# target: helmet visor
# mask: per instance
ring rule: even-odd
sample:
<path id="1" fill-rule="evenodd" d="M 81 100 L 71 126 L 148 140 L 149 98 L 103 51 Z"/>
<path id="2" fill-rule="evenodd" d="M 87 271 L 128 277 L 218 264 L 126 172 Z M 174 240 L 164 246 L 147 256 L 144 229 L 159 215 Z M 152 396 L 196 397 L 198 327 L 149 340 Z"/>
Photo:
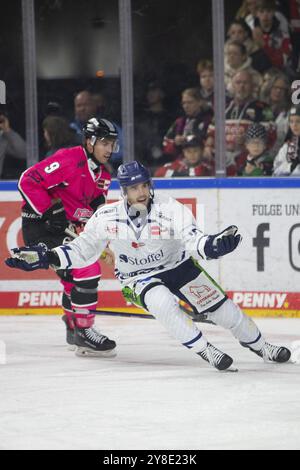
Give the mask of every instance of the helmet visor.
<path id="1" fill-rule="evenodd" d="M 97 140 L 102 141 L 107 140 L 105 141 L 110 141 L 113 143 L 112 150 L 113 153 L 118 153 L 120 150 L 119 140 L 117 138 L 107 137 L 98 137 L 94 135 L 90 139 L 91 145 L 93 146 L 95 145 Z"/>

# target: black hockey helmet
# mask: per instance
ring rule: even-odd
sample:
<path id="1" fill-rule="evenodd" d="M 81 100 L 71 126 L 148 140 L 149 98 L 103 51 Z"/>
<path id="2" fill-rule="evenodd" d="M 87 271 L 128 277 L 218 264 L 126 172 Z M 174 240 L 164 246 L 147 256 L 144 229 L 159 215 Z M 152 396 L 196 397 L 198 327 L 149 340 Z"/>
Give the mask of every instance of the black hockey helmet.
<path id="1" fill-rule="evenodd" d="M 93 146 L 97 139 L 107 139 L 105 138 L 117 140 L 118 136 L 118 132 L 116 126 L 110 121 L 104 118 L 100 119 L 93 117 L 87 121 L 83 128 L 83 133 L 85 137 L 90 139 Z M 116 151 L 118 150 L 113 150 Z"/>

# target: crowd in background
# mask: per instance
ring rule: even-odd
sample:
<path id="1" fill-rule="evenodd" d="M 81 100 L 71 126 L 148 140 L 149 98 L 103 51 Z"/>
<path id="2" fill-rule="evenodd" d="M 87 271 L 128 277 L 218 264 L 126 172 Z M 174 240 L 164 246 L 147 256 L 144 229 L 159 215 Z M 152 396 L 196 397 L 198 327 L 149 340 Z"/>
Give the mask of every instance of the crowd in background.
<path id="1" fill-rule="evenodd" d="M 292 84 L 300 75 L 300 0 L 289 0 L 289 12 L 282 12 L 276 0 L 244 0 L 228 28 L 224 51 L 224 60 L 226 96 L 225 134 L 226 140 L 226 176 L 300 176 L 300 106 L 292 102 Z M 152 81 L 144 85 L 144 96 L 135 107 L 135 158 L 151 168 L 152 174 L 157 177 L 215 176 L 214 79 L 213 63 L 211 57 L 202 57 L 195 66 L 195 75 L 199 78 L 196 86 L 182 87 L 181 104 L 178 115 L 168 108 L 165 91 L 159 81 Z M 50 155 L 60 148 L 82 144 L 82 125 L 93 116 L 112 119 L 104 94 L 85 89 L 76 93 L 74 99 L 74 114 L 71 120 L 65 117 L 59 103 L 49 103 L 41 124 L 41 138 L 40 159 Z M 26 166 L 26 145 L 24 139 L 12 129 L 8 110 L 4 108 L 0 110 L 0 178 L 5 179 L 18 178 Z M 119 122 L 114 122 L 118 130 L 121 150 L 110 159 L 109 170 L 114 175 L 122 160 L 122 130 Z"/>

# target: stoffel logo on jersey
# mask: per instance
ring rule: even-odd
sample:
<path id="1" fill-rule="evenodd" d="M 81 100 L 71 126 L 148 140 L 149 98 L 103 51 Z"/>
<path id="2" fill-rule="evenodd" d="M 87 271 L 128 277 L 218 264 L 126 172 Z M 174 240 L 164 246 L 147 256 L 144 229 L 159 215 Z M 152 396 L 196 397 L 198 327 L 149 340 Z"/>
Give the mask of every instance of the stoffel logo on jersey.
<path id="1" fill-rule="evenodd" d="M 147 257 L 143 258 L 131 257 L 124 254 L 120 254 L 119 256 L 120 262 L 127 263 L 131 265 L 142 266 L 159 261 L 164 257 L 164 254 L 162 248 L 159 252 L 150 254 Z"/>

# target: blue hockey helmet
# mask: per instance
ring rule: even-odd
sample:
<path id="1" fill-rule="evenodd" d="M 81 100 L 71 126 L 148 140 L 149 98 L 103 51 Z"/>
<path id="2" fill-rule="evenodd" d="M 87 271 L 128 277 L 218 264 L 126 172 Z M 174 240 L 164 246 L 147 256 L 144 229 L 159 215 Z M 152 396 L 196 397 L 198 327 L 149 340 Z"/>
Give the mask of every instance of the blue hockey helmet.
<path id="1" fill-rule="evenodd" d="M 140 163 L 136 161 L 126 163 L 119 166 L 117 173 L 117 178 L 119 182 L 120 186 L 123 191 L 127 187 L 142 183 L 149 183 L 150 188 L 153 193 L 153 187 L 151 175 L 149 170 Z"/>

